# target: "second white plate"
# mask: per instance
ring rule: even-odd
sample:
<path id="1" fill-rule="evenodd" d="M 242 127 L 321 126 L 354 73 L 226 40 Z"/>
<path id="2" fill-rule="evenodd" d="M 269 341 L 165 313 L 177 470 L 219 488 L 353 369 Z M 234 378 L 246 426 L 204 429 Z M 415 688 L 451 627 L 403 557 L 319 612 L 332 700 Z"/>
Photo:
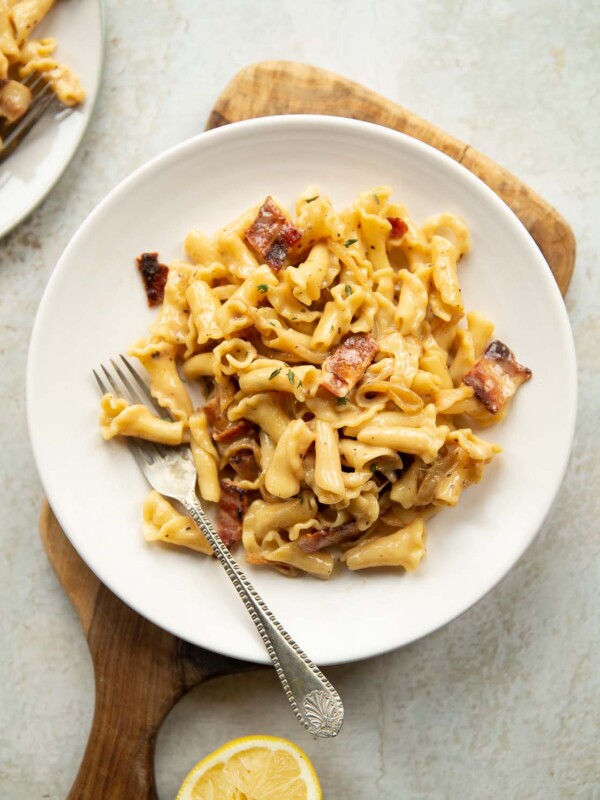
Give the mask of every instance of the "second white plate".
<path id="1" fill-rule="evenodd" d="M 72 159 L 89 123 L 99 91 L 104 55 L 104 33 L 102 0 L 77 0 L 77 2 L 62 2 L 57 4 L 32 34 L 33 38 L 53 37 L 57 42 L 56 57 L 68 65 L 79 78 L 86 93 L 86 101 L 62 119 L 56 120 L 47 114 L 40 120 L 15 152 L 0 165 L 0 238 L 11 230 L 37 207 L 55 185 Z"/>

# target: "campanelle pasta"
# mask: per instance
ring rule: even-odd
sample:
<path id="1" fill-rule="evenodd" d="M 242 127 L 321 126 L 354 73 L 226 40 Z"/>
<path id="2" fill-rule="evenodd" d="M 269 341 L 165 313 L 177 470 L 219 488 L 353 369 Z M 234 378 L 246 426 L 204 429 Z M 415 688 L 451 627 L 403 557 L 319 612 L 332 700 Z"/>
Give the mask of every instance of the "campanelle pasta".
<path id="1" fill-rule="evenodd" d="M 465 313 L 459 281 L 460 261 L 469 249 L 469 234 L 464 222 L 448 212 L 428 218 L 419 228 L 402 205 L 392 202 L 389 186 L 361 193 L 350 208 L 337 213 L 328 198 L 313 188 L 299 198 L 293 219 L 270 197 L 211 237 L 193 230 L 184 241 L 189 262 L 175 261 L 167 270 L 151 252 L 137 259 L 151 300 L 163 303 L 147 338 L 135 342 L 130 351 L 147 371 L 153 396 L 171 417 L 159 420 L 149 409 L 106 394 L 101 401 L 102 436 L 137 436 L 164 444 L 190 443 L 202 499 L 218 504 L 217 529 L 228 547 L 241 540 L 249 563 L 271 566 L 289 575 L 301 572 L 328 579 L 337 564 L 355 570 L 382 566 L 416 570 L 426 553 L 426 520 L 443 507 L 456 505 L 464 488 L 481 480 L 485 468 L 501 449 L 472 431 L 502 418 L 517 387 L 532 376 L 500 341 L 491 342 L 493 324 L 475 311 Z M 192 521 L 153 491 L 144 505 L 145 538 L 180 545 L 211 554 L 206 541 Z M 205 390 L 201 402 L 195 387 Z"/>

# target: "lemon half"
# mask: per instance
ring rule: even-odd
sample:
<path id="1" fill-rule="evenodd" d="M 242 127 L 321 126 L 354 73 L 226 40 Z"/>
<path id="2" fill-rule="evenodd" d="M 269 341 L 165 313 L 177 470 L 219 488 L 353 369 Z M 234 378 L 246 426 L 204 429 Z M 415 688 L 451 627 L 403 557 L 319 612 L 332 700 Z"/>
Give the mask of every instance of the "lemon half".
<path id="1" fill-rule="evenodd" d="M 176 800 L 322 800 L 322 793 L 318 778 L 310 761 L 304 752 L 290 741 L 272 736 L 255 735 L 232 740 L 199 762 L 188 774 L 179 791 Z"/>

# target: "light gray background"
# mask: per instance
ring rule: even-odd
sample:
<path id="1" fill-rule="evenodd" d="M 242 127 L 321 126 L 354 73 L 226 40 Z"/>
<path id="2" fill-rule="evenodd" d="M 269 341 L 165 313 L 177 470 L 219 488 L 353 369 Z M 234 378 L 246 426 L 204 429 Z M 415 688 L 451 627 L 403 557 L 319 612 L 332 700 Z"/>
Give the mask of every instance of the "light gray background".
<path id="1" fill-rule="evenodd" d="M 600 798 L 600 598 L 598 450 L 598 255 L 600 150 L 600 3 L 541 0 L 328 2 L 313 0 L 118 2 L 107 3 L 108 32 L 107 64 L 98 106 L 83 145 L 56 189 L 39 209 L 0 244 L 1 459 L 2 543 L 0 547 L 0 602 L 2 629 L 0 672 L 0 797 L 21 800 L 64 797 L 76 773 L 94 708 L 92 670 L 79 625 L 44 556 L 36 531 L 41 492 L 28 444 L 24 407 L 26 349 L 34 314 L 48 276 L 75 229 L 107 191 L 145 160 L 202 129 L 214 98 L 236 70 L 253 61 L 284 57 L 324 66 L 370 86 L 477 147 L 520 176 L 556 206 L 572 224 L 578 241 L 577 267 L 567 303 L 576 339 L 580 373 L 579 422 L 573 457 L 554 509 L 534 545 L 500 586 L 463 617 L 427 639 L 385 657 L 328 670 L 346 702 L 347 721 L 338 741 L 314 741 L 298 730 L 272 673 L 222 679 L 190 693 L 167 719 L 157 746 L 157 778 L 161 798 L 172 798 L 190 766 L 229 738 L 257 732 L 288 736 L 305 748 L 320 774 L 326 798 L 439 799 Z"/>

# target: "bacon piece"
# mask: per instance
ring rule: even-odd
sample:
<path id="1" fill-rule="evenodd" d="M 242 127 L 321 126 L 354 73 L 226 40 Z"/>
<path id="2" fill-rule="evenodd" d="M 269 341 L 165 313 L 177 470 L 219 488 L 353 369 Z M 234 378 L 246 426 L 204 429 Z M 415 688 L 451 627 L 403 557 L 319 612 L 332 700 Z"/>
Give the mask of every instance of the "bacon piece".
<path id="1" fill-rule="evenodd" d="M 325 360 L 322 367 L 323 374 L 321 385 L 337 397 L 344 397 L 353 388 L 363 375 L 365 371 L 372 361 L 378 349 L 377 342 L 370 333 L 359 333 L 348 336 Z"/>
<path id="2" fill-rule="evenodd" d="M 358 538 L 362 532 L 358 530 L 355 522 L 349 522 L 335 528 L 329 528 L 303 533 L 298 537 L 297 542 L 299 549 L 306 553 L 311 553 L 332 545 L 337 545 Z"/>
<path id="3" fill-rule="evenodd" d="M 247 492 L 236 485 L 229 479 L 222 479 L 220 483 L 221 489 L 221 498 L 218 509 L 216 523 L 217 531 L 224 544 L 229 547 L 241 540 L 242 532 L 242 521 L 248 505 Z"/>
<path id="4" fill-rule="evenodd" d="M 243 418 L 236 421 L 230 421 L 225 413 L 230 401 L 228 388 L 223 393 L 221 384 L 217 384 L 212 396 L 203 409 L 209 423 L 211 436 L 223 461 L 228 462 L 240 479 L 252 481 L 257 477 L 258 468 L 255 453 L 258 446 L 258 427 L 253 423 Z"/>
<path id="5" fill-rule="evenodd" d="M 151 307 L 161 304 L 164 298 L 164 290 L 168 274 L 168 267 L 158 262 L 158 253 L 153 253 L 143 253 L 136 258 L 138 268 L 142 276 L 149 306 Z"/>
<path id="6" fill-rule="evenodd" d="M 222 410 L 220 401 L 215 393 L 204 406 L 203 410 L 207 418 L 209 424 L 212 430 L 211 434 L 214 440 L 215 437 L 215 430 L 217 433 L 225 430 L 228 422 L 226 415 Z"/>
<path id="7" fill-rule="evenodd" d="M 228 422 L 225 428 L 216 433 L 212 433 L 212 437 L 214 441 L 222 443 L 229 443 L 237 439 L 250 436 L 256 433 L 257 429 L 256 425 L 243 418 L 234 422 Z"/>
<path id="8" fill-rule="evenodd" d="M 476 397 L 490 413 L 495 414 L 501 409 L 508 399 L 514 395 L 521 384 L 529 380 L 532 376 L 531 370 L 517 362 L 511 350 L 500 341 L 496 340 L 491 343 L 483 354 L 475 363 L 471 369 L 463 378 L 463 383 L 473 388 Z"/>
<path id="9" fill-rule="evenodd" d="M 229 457 L 229 463 L 240 479 L 249 481 L 253 481 L 257 478 L 258 468 L 253 450 L 249 448 L 241 448 Z"/>
<path id="10" fill-rule="evenodd" d="M 241 540 L 241 524 L 237 522 L 232 518 L 219 510 L 217 516 L 217 531 L 225 546 L 229 548 Z"/>
<path id="11" fill-rule="evenodd" d="M 276 273 L 281 269 L 291 247 L 301 239 L 301 234 L 289 221 L 269 195 L 259 210 L 256 218 L 245 234 L 246 241 L 261 255 L 272 270 Z"/>
<path id="12" fill-rule="evenodd" d="M 401 239 L 408 230 L 408 226 L 401 218 L 395 217 L 388 217 L 387 220 L 391 224 L 390 239 Z"/>

